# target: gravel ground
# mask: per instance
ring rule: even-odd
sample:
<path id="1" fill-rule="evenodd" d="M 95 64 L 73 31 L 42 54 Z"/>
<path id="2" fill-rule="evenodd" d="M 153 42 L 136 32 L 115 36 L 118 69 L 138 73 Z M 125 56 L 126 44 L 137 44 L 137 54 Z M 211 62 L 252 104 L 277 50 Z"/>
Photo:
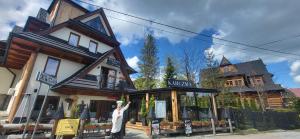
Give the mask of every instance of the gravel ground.
<path id="1" fill-rule="evenodd" d="M 194 135 L 190 137 L 181 136 L 171 137 L 161 137 L 161 139 L 300 139 L 300 130 L 291 130 L 287 131 L 283 130 L 275 130 L 277 131 L 261 132 L 256 134 L 240 135 L 233 135 L 225 133 L 221 134 L 217 134 L 216 136 L 210 135 Z M 144 132 L 137 130 L 131 129 L 127 129 L 127 135 L 123 138 L 126 139 L 149 139 L 149 138 Z M 6 137 L 0 135 L 0 139 L 6 139 Z"/>
<path id="2" fill-rule="evenodd" d="M 256 134 L 240 135 L 233 135 L 225 133 L 226 134 L 217 134 L 216 136 L 210 135 L 194 135 L 190 137 L 181 136 L 173 137 L 161 137 L 161 139 L 174 139 L 172 138 L 179 139 L 300 139 L 300 130 L 291 130 L 287 131 L 283 130 L 274 130 L 276 131 L 262 132 Z M 128 129 L 127 131 L 128 133 L 125 139 L 146 139 L 148 138 L 143 131 Z"/>

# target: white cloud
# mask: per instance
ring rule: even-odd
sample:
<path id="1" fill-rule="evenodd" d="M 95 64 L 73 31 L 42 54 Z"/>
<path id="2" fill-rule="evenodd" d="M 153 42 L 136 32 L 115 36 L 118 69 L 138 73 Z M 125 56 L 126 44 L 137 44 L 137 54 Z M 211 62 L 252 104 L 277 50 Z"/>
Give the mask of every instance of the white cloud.
<path id="1" fill-rule="evenodd" d="M 216 29 L 221 34 L 217 34 L 220 38 L 258 46 L 263 43 L 294 35 L 300 32 L 299 24 L 300 18 L 293 18 L 298 16 L 297 13 L 300 13 L 300 9 L 296 5 L 300 5 L 300 1 L 294 0 L 288 2 L 281 0 L 263 0 L 241 1 L 231 0 L 227 1 L 211 0 L 191 0 L 187 2 L 183 2 L 180 0 L 153 0 L 149 1 L 143 0 L 94 0 L 95 4 L 105 7 L 131 14 L 167 24 L 175 26 L 196 32 L 200 32 L 206 29 Z M 213 39 L 213 42 L 222 44 L 216 44 L 211 47 L 220 55 L 224 55 L 231 59 L 243 61 L 261 58 L 267 63 L 273 63 L 295 59 L 295 56 L 287 55 L 251 48 Z M 125 44 L 129 45 L 144 36 L 146 28 L 140 26 L 114 19 L 108 17 L 116 33 L 120 34 L 120 41 Z M 300 43 L 297 39 L 290 39 L 290 40 L 266 46 L 260 46 L 269 49 L 283 51 L 296 54 L 300 53 L 299 47 L 295 47 Z M 184 32 L 153 24 L 111 12 L 106 10 L 107 15 L 149 26 L 160 28 L 181 34 L 187 34 Z M 159 30 L 154 30 L 154 35 L 158 38 L 166 38 L 172 43 L 177 43 L 186 40 L 186 37 L 176 35 L 171 33 L 167 33 Z M 188 36 L 194 37 L 196 34 L 189 34 Z"/>
<path id="2" fill-rule="evenodd" d="M 291 64 L 290 69 L 290 71 L 291 69 L 290 74 L 294 80 L 296 82 L 300 84 L 300 60 L 296 60 L 298 61 L 295 61 Z"/>
<path id="3" fill-rule="evenodd" d="M 136 71 L 138 68 L 138 66 L 139 58 L 136 56 L 130 58 L 126 58 L 126 60 L 130 67 L 134 68 Z"/>
<path id="4" fill-rule="evenodd" d="M 39 1 L 41 0 L 1 0 L 0 3 L 0 39 L 5 39 L 8 37 L 8 33 L 11 31 L 13 26 L 11 25 L 15 24 L 20 26 L 24 26 L 25 23 L 29 15 L 30 16 L 36 16 L 37 13 L 40 8 L 47 8 L 50 4 L 51 1 L 47 0 Z"/>

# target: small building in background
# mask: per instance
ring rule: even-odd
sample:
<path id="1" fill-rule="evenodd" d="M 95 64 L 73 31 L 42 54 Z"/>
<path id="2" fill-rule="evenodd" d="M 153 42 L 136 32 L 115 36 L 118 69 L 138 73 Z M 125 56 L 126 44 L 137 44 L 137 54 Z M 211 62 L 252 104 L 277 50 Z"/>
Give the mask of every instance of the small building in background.
<path id="1" fill-rule="evenodd" d="M 223 57 L 218 67 L 214 68 L 218 73 L 218 79 L 223 81 L 224 85 L 228 93 L 233 93 L 241 99 L 243 103 L 248 102 L 252 99 L 256 102 L 257 106 L 260 104 L 258 93 L 261 95 L 267 109 L 282 108 L 284 105 L 284 88 L 279 84 L 274 83 L 272 78 L 273 74 L 268 71 L 265 65 L 261 59 L 241 63 L 233 64 L 225 57 Z M 206 80 L 207 75 L 211 74 L 212 69 L 205 69 L 201 71 L 201 82 Z"/>

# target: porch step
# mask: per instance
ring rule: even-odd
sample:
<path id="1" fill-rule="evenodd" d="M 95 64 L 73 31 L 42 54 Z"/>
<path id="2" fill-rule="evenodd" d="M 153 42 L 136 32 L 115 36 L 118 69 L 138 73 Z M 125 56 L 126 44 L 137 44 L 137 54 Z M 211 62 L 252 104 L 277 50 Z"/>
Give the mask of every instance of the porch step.
<path id="1" fill-rule="evenodd" d="M 126 128 L 129 128 L 138 130 L 145 131 L 146 133 L 146 130 L 150 127 L 146 126 L 142 126 L 142 123 L 140 122 L 136 122 L 136 124 L 131 124 L 129 121 L 126 125 Z"/>

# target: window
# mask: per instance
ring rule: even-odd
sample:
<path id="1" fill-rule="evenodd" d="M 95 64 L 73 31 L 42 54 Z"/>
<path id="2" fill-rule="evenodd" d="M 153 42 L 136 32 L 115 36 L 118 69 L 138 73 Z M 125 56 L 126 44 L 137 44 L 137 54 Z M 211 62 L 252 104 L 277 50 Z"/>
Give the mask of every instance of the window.
<path id="1" fill-rule="evenodd" d="M 230 70 L 231 69 L 227 66 L 225 67 L 224 68 L 224 72 L 229 72 Z"/>
<path id="2" fill-rule="evenodd" d="M 100 18 L 101 17 L 97 17 L 95 18 L 90 20 L 85 23 L 86 24 L 91 27 L 105 34 L 107 34 L 105 29 Z"/>
<path id="3" fill-rule="evenodd" d="M 58 69 L 60 64 L 60 60 L 55 58 L 49 57 L 48 58 L 44 69 L 44 73 L 46 73 L 53 76 L 56 76 L 57 74 Z"/>
<path id="4" fill-rule="evenodd" d="M 78 46 L 80 38 L 80 36 L 76 34 L 71 32 L 70 34 L 68 43 L 73 46 Z"/>
<path id="5" fill-rule="evenodd" d="M 98 44 L 96 42 L 92 41 L 90 41 L 89 46 L 89 51 L 95 53 L 97 52 L 97 46 Z"/>
<path id="6" fill-rule="evenodd" d="M 233 86 L 233 81 L 232 80 L 228 80 L 226 83 L 227 86 Z"/>
<path id="7" fill-rule="evenodd" d="M 235 79 L 235 86 L 242 86 L 243 84 L 242 85 L 242 80 L 241 79 L 237 79 L 236 81 Z"/>

